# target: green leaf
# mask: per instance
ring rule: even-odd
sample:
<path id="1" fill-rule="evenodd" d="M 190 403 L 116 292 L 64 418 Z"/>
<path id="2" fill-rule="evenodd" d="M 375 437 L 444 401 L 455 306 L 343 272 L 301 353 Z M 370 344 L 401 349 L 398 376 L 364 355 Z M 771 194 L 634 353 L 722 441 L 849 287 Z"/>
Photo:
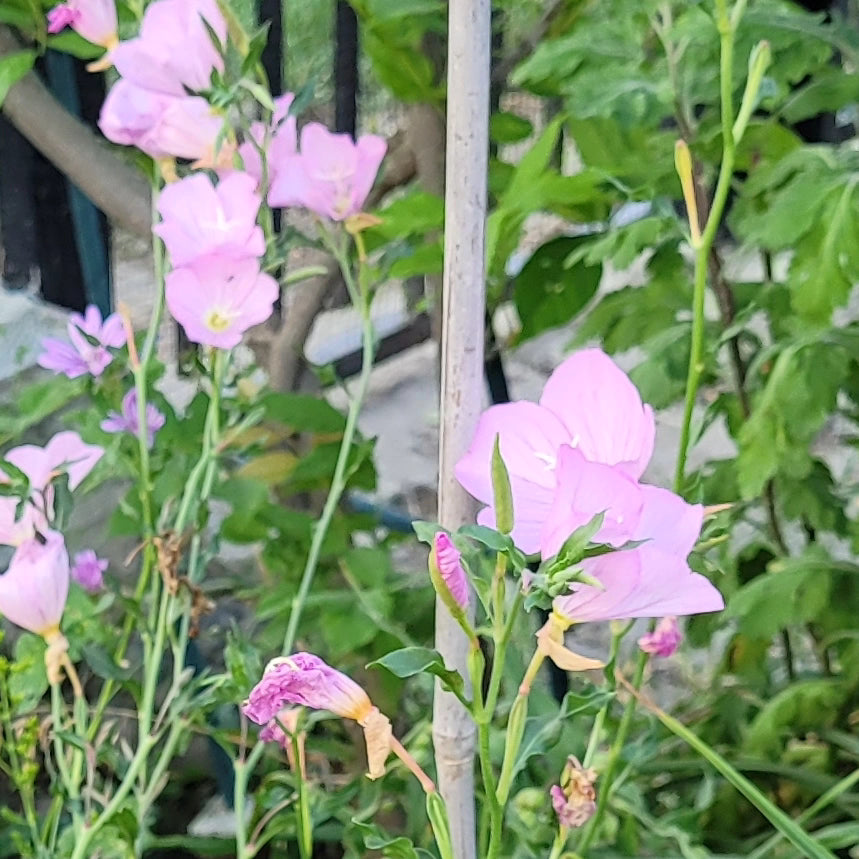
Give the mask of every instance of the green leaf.
<path id="1" fill-rule="evenodd" d="M 815 619 L 827 607 L 831 585 L 831 576 L 826 576 L 826 566 L 821 570 L 821 563 L 825 564 L 827 560 L 823 552 L 810 551 L 806 557 L 770 563 L 767 572 L 742 586 L 729 599 L 726 609 L 727 616 L 738 618 L 740 632 L 752 638 L 769 639 L 787 626 L 803 624 Z"/>
<path id="2" fill-rule="evenodd" d="M 365 846 L 369 850 L 381 851 L 381 855 L 393 859 L 420 859 L 425 855 L 425 851 L 417 851 L 411 840 L 405 837 L 390 836 L 375 824 L 368 824 L 353 818 L 351 823 L 360 833 Z"/>
<path id="3" fill-rule="evenodd" d="M 514 285 L 514 300 L 518 314 L 522 322 L 521 339 L 528 339 L 548 329 L 567 324 L 585 307 L 596 292 L 602 276 L 602 263 L 588 264 L 582 257 L 582 252 L 588 245 L 588 239 L 577 237 L 561 237 L 550 241 L 538 248 L 516 277 Z"/>
<path id="4" fill-rule="evenodd" d="M 421 674 L 430 674 L 438 677 L 446 690 L 452 692 L 460 698 L 464 697 L 464 681 L 461 675 L 455 670 L 446 668 L 442 657 L 437 651 L 422 647 L 409 647 L 394 651 L 379 659 L 368 664 L 367 668 L 377 666 L 385 668 L 397 677 L 405 678 Z"/>
<path id="5" fill-rule="evenodd" d="M 247 638 L 235 626 L 227 631 L 227 642 L 224 650 L 225 666 L 236 686 L 245 695 L 259 679 L 262 675 L 262 661 L 259 652 Z"/>
<path id="6" fill-rule="evenodd" d="M 265 409 L 266 417 L 271 420 L 276 421 L 295 432 L 308 432 L 320 434 L 341 434 L 345 426 L 345 417 L 322 398 L 300 393 L 280 393 L 272 392 L 263 397 L 261 404 Z"/>
<path id="7" fill-rule="evenodd" d="M 695 733 L 673 717 L 656 707 L 648 707 L 669 730 L 689 745 L 718 771 L 741 793 L 753 804 L 758 811 L 796 847 L 800 850 L 802 855 L 808 859 L 838 859 L 833 854 L 814 839 L 791 818 L 775 805 L 751 782 Z"/>
<path id="8" fill-rule="evenodd" d="M 94 674 L 102 678 L 122 681 L 128 679 L 134 675 L 135 671 L 134 667 L 121 668 L 103 646 L 93 643 L 87 643 L 82 646 L 81 651 L 84 658 Z"/>
<path id="9" fill-rule="evenodd" d="M 22 714 L 32 711 L 42 699 L 48 688 L 48 682 L 44 658 L 46 646 L 42 638 L 30 633 L 23 633 L 16 643 L 14 653 L 15 657 L 9 679 L 9 691 L 15 713 Z"/>
<path id="10" fill-rule="evenodd" d="M 513 549 L 513 543 L 509 535 L 502 534 L 490 528 L 480 525 L 467 525 L 461 527 L 457 533 L 462 536 L 475 540 L 494 552 L 507 552 Z"/>
<path id="11" fill-rule="evenodd" d="M 490 119 L 489 132 L 491 141 L 501 145 L 520 142 L 528 138 L 533 133 L 533 126 L 531 122 L 513 113 L 501 111 L 493 114 Z"/>
<path id="12" fill-rule="evenodd" d="M 12 86 L 32 69 L 36 56 L 36 52 L 31 50 L 22 50 L 8 54 L 0 59 L 0 104 L 1 106 Z"/>

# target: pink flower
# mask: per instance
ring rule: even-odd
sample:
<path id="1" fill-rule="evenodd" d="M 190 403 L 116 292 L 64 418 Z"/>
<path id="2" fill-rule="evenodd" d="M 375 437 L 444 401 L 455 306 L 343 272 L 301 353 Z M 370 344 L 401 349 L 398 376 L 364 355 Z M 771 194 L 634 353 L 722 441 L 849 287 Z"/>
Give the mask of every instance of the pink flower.
<path id="1" fill-rule="evenodd" d="M 14 624 L 49 639 L 57 635 L 68 595 L 70 571 L 68 557 L 62 535 L 53 531 L 47 531 L 39 538 L 30 538 L 20 544 L 13 555 L 7 571 L 0 578 L 0 612 Z"/>
<path id="2" fill-rule="evenodd" d="M 269 195 L 269 204 L 274 207 L 303 206 L 322 216 L 341 221 L 360 211 L 371 189 L 386 151 L 386 140 L 373 135 L 363 135 L 355 143 L 347 134 L 334 134 L 318 123 L 310 123 L 302 129 L 300 155 L 296 158 L 289 151 L 289 139 L 284 140 L 283 150 L 276 149 L 269 155 L 274 178 Z"/>
<path id="3" fill-rule="evenodd" d="M 0 497 L 0 544 L 15 546 L 34 536 L 35 532 L 47 530 L 49 517 L 53 516 L 53 489 L 50 485 L 51 481 L 63 471 L 68 474 L 69 488 L 73 490 L 82 482 L 105 452 L 99 447 L 85 444 L 77 433 L 68 431 L 56 434 L 44 448 L 31 445 L 24 445 L 9 450 L 4 458 L 27 475 L 30 483 L 30 503 L 26 505 L 22 517 L 16 521 L 17 499 L 10 497 Z M 0 472 L 0 482 L 8 482 L 7 477 Z"/>
<path id="4" fill-rule="evenodd" d="M 691 571 L 683 558 L 646 544 L 635 549 L 603 555 L 581 562 L 585 574 L 599 582 L 599 586 L 577 582 L 571 585 L 571 593 L 556 598 L 553 603 L 553 613 L 571 623 L 592 622 L 667 615 L 687 615 L 721 610 L 725 606 L 721 595 L 707 578 Z"/>
<path id="5" fill-rule="evenodd" d="M 110 433 L 129 433 L 136 437 L 139 431 L 139 415 L 137 393 L 136 389 L 131 388 L 123 398 L 121 413 L 109 412 L 107 417 L 101 424 L 101 430 Z M 165 416 L 151 403 L 147 403 L 145 413 L 145 422 L 147 438 L 149 449 L 153 446 L 156 432 L 165 425 Z"/>
<path id="6" fill-rule="evenodd" d="M 114 65 L 125 80 L 144 89 L 175 96 L 185 96 L 188 90 L 196 92 L 210 89 L 212 71 L 223 71 L 223 59 L 215 46 L 203 21 L 207 22 L 222 45 L 226 42 L 227 26 L 215 0 L 157 0 L 147 7 L 138 37 L 121 43 L 113 51 Z"/>
<path id="7" fill-rule="evenodd" d="M 678 648 L 683 638 L 675 616 L 666 616 L 661 619 L 652 632 L 647 633 L 638 639 L 638 644 L 641 650 L 647 653 L 665 658 L 672 656 Z"/>
<path id="8" fill-rule="evenodd" d="M 223 118 L 213 112 L 208 102 L 203 97 L 189 96 L 174 96 L 145 89 L 125 80 L 119 80 L 111 89 L 102 107 L 99 119 L 99 127 L 107 139 L 117 144 L 134 146 L 153 158 L 175 157 L 194 161 L 199 166 L 219 166 L 231 159 L 233 148 L 227 141 L 215 155 L 215 144 L 223 126 Z"/>
<path id="9" fill-rule="evenodd" d="M 89 42 L 109 49 L 117 45 L 117 14 L 114 0 L 69 0 L 56 6 L 48 12 L 48 32 L 52 34 L 58 33 L 66 27 L 70 27 Z"/>
<path id="10" fill-rule="evenodd" d="M 558 816 L 560 825 L 569 828 L 580 828 L 592 817 L 596 810 L 596 793 L 593 785 L 597 777 L 596 771 L 592 769 L 584 769 L 576 757 L 570 755 L 562 773 L 560 785 L 554 785 L 550 790 L 553 808 Z"/>
<path id="11" fill-rule="evenodd" d="M 202 173 L 196 173 L 168 185 L 159 196 L 158 209 L 163 221 L 152 230 L 163 239 L 168 250 L 174 267 L 181 267 L 211 253 L 235 259 L 259 258 L 265 251 L 265 239 L 261 228 L 256 222 L 261 200 L 256 191 L 256 181 L 247 173 L 234 171 L 220 180 L 216 188 L 209 177 Z"/>
<path id="12" fill-rule="evenodd" d="M 93 305 L 88 305 L 83 316 L 77 313 L 70 314 L 67 329 L 70 343 L 53 338 L 46 338 L 42 341 L 43 351 L 38 359 L 39 366 L 66 375 L 69 379 L 88 374 L 98 378 L 114 358 L 107 349 L 121 347 L 125 342 L 125 335 L 121 319 L 117 314 L 110 315 L 103 322 L 99 309 Z"/>
<path id="13" fill-rule="evenodd" d="M 600 513 L 606 514 L 601 532 L 595 537 L 620 546 L 638 526 L 638 520 L 645 516 L 646 497 L 641 500 L 636 484 L 652 454 L 654 439 L 653 411 L 645 405 L 629 379 L 603 351 L 590 348 L 571 355 L 551 374 L 538 404 L 523 401 L 494 406 L 482 414 L 470 448 L 456 466 L 456 476 L 465 489 L 487 506 L 478 517 L 479 523 L 494 525 L 493 497 L 490 470 L 491 457 L 496 435 L 500 437 L 500 450 L 510 477 L 514 512 L 513 540 L 526 554 L 541 551 L 546 559 L 554 555 L 571 532 Z"/>
<path id="14" fill-rule="evenodd" d="M 341 717 L 355 720 L 363 728 L 367 747 L 369 778 L 379 778 L 384 772 L 384 765 L 391 748 L 392 734 L 390 722 L 371 702 L 365 691 L 347 676 L 329 666 L 316 655 L 300 652 L 288 657 L 274 659 L 268 664 L 260 681 L 251 691 L 249 698 L 242 704 L 242 711 L 251 721 L 266 726 L 288 705 L 297 705 L 319 710 L 327 710 Z"/>
<path id="15" fill-rule="evenodd" d="M 106 560 L 98 558 L 94 550 L 88 549 L 77 554 L 74 559 L 74 563 L 71 569 L 71 577 L 88 592 L 95 593 L 103 588 L 103 575 L 110 563 Z"/>
<path id="16" fill-rule="evenodd" d="M 273 182 L 278 165 L 283 166 L 290 160 L 297 157 L 297 131 L 296 118 L 289 115 L 289 110 L 294 100 L 294 94 L 286 93 L 274 101 L 275 107 L 270 128 L 266 163 L 269 187 Z M 259 186 L 262 181 L 263 172 L 260 151 L 266 144 L 266 127 L 261 121 L 251 124 L 250 139 L 241 144 L 238 149 L 246 173 L 253 176 Z"/>
<path id="17" fill-rule="evenodd" d="M 255 723 L 265 725 L 277 716 L 286 705 L 292 704 L 319 710 L 327 710 L 339 716 L 360 722 L 368 716 L 373 706 L 366 692 L 348 677 L 332 668 L 317 656 L 304 652 L 299 652 L 289 657 L 274 659 L 267 666 L 261 680 L 254 688 L 242 707 L 244 714 Z"/>
<path id="18" fill-rule="evenodd" d="M 443 532 L 438 532 L 434 538 L 429 561 L 430 573 L 434 585 L 444 601 L 449 604 L 449 608 L 467 609 L 469 600 L 469 591 L 467 577 L 461 561 L 461 555 L 448 535 Z M 454 601 L 452 606 L 446 596 L 450 597 Z"/>
<path id="19" fill-rule="evenodd" d="M 256 260 L 236 260 L 214 255 L 197 260 L 193 265 L 175 269 L 168 274 L 166 280 L 166 301 L 171 314 L 183 327 L 189 339 L 193 342 L 224 349 L 232 348 L 240 342 L 242 334 L 249 328 L 263 322 L 270 316 L 279 292 L 278 283 L 267 274 L 261 273 Z"/>

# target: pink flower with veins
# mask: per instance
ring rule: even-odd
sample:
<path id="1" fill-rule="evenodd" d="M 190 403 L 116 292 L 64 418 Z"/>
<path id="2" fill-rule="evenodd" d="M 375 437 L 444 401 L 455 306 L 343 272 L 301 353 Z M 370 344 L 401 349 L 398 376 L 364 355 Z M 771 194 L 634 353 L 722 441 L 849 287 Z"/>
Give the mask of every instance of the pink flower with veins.
<path id="1" fill-rule="evenodd" d="M 259 258 L 265 251 L 265 239 L 261 228 L 256 221 L 262 198 L 256 193 L 256 180 L 246 173 L 235 170 L 220 180 L 216 188 L 206 174 L 196 173 L 168 185 L 162 192 L 158 201 L 158 210 L 163 220 L 152 230 L 164 240 L 174 268 L 184 266 L 199 258 L 213 253 L 236 259 Z"/>
<path id="2" fill-rule="evenodd" d="M 233 145 L 225 141 L 216 158 L 215 145 L 223 124 L 223 118 L 213 112 L 205 98 L 193 96 L 174 96 L 145 89 L 125 80 L 119 80 L 111 89 L 103 103 L 99 119 L 99 128 L 108 140 L 117 144 L 134 146 L 153 158 L 175 157 L 194 161 L 200 166 L 216 166 L 231 161 Z"/>
<path id="3" fill-rule="evenodd" d="M 652 409 L 642 403 L 638 391 L 616 364 L 600 349 L 586 349 L 571 355 L 555 370 L 545 385 L 539 404 L 525 401 L 493 406 L 482 414 L 471 446 L 455 467 L 456 478 L 475 498 L 488 505 L 478 516 L 479 523 L 494 526 L 493 498 L 490 466 L 495 437 L 499 436 L 501 453 L 510 477 L 514 511 L 513 540 L 527 554 L 541 552 L 546 559 L 556 553 L 568 535 L 601 512 L 606 518 L 597 537 L 617 546 L 631 539 L 645 513 L 646 498 L 637 482 L 652 455 L 655 430 Z"/>
<path id="4" fill-rule="evenodd" d="M 677 650 L 682 640 L 683 636 L 680 630 L 675 616 L 666 616 L 661 619 L 652 632 L 647 633 L 638 639 L 639 648 L 646 653 L 664 658 L 672 656 Z"/>
<path id="5" fill-rule="evenodd" d="M 56 434 L 44 448 L 31 445 L 19 446 L 8 451 L 4 458 L 27 475 L 30 483 L 31 501 L 25 508 L 22 517 L 16 521 L 17 498 L 0 496 L 0 544 L 15 546 L 32 537 L 37 530 L 44 531 L 48 526 L 47 518 L 53 515 L 53 490 L 49 483 L 64 470 L 68 474 L 69 488 L 73 490 L 82 482 L 105 452 L 101 447 L 85 444 L 76 432 L 67 431 Z M 0 482 L 8 482 L 8 478 L 0 471 Z"/>
<path id="6" fill-rule="evenodd" d="M 102 46 L 110 50 L 118 44 L 117 29 L 117 14 L 114 0 L 67 0 L 51 9 L 47 16 L 49 33 L 55 34 L 69 26 L 85 39 L 93 44 Z"/>
<path id="7" fill-rule="evenodd" d="M 188 91 L 199 92 L 210 89 L 212 71 L 223 71 L 223 58 L 213 42 L 203 20 L 208 23 L 222 45 L 226 42 L 227 29 L 226 22 L 215 0 L 156 0 L 146 8 L 138 37 L 119 44 L 112 53 L 113 62 L 121 76 L 128 82 L 145 89 L 173 96 L 185 96 Z"/>
<path id="8" fill-rule="evenodd" d="M 45 338 L 42 342 L 44 350 L 37 359 L 38 365 L 73 379 L 88 374 L 98 378 L 114 358 L 107 348 L 118 348 L 125 344 L 125 335 L 121 319 L 117 314 L 110 315 L 103 322 L 99 308 L 89 304 L 84 314 L 71 313 L 67 325 L 69 343 L 53 338 Z M 97 341 L 93 344 L 87 337 Z"/>
<path id="9" fill-rule="evenodd" d="M 193 342 L 222 349 L 229 349 L 238 345 L 245 330 L 268 319 L 279 294 L 279 286 L 273 278 L 261 272 L 256 259 L 237 260 L 215 254 L 204 257 L 189 265 L 172 270 L 166 277 L 166 301 L 171 314 L 183 327 L 189 339 Z"/>
<path id="10" fill-rule="evenodd" d="M 309 123 L 301 131 L 299 157 L 289 152 L 288 139 L 284 141 L 283 150 L 276 148 L 269 156 L 274 178 L 269 195 L 269 204 L 274 207 L 302 206 L 321 216 L 341 221 L 360 212 L 373 185 L 386 151 L 386 141 L 378 136 L 364 135 L 353 141 L 349 135 L 332 133 L 319 123 Z"/>
<path id="11" fill-rule="evenodd" d="M 38 538 L 30 538 L 21 543 L 16 550 L 5 573 L 0 578 L 0 613 L 16 625 L 49 639 L 55 638 L 59 633 L 59 626 L 68 596 L 70 575 L 69 560 L 62 535 L 53 531 L 47 531 Z"/>

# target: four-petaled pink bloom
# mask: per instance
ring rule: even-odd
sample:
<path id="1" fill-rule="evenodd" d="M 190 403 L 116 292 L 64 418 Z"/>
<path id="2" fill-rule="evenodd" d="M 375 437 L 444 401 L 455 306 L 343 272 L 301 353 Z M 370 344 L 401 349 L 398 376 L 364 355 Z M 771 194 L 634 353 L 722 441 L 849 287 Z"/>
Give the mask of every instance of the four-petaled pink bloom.
<path id="1" fill-rule="evenodd" d="M 103 575 L 110 563 L 105 559 L 100 559 L 92 549 L 86 549 L 76 554 L 71 569 L 71 577 L 82 587 L 90 593 L 95 593 L 103 588 Z"/>
<path id="2" fill-rule="evenodd" d="M 89 42 L 110 49 L 117 45 L 117 14 L 114 0 L 68 0 L 51 9 L 47 16 L 49 33 L 55 34 L 69 26 Z"/>
<path id="3" fill-rule="evenodd" d="M 682 635 L 675 616 L 666 616 L 661 619 L 652 632 L 647 633 L 638 639 L 638 644 L 641 650 L 649 654 L 665 658 L 672 656 L 678 648 L 682 640 Z"/>
<path id="4" fill-rule="evenodd" d="M 163 221 L 152 230 L 163 239 L 174 267 L 184 266 L 210 253 L 236 259 L 259 258 L 265 251 L 265 241 L 262 229 L 256 222 L 261 200 L 256 190 L 257 182 L 247 173 L 234 171 L 220 180 L 216 188 L 206 174 L 196 173 L 168 185 L 159 196 L 158 209 Z"/>
<path id="5" fill-rule="evenodd" d="M 0 544 L 16 546 L 34 536 L 37 531 L 47 531 L 49 518 L 53 515 L 54 492 L 50 482 L 63 471 L 68 474 L 69 488 L 73 490 L 82 482 L 102 456 L 104 451 L 101 447 L 85 444 L 76 432 L 67 431 L 56 434 L 44 448 L 31 445 L 19 446 L 8 451 L 4 458 L 27 475 L 30 483 L 31 495 L 20 519 L 16 520 L 17 499 L 10 497 L 0 497 Z M 0 472 L 0 482 L 8 482 L 8 478 Z"/>
<path id="6" fill-rule="evenodd" d="M 190 265 L 173 270 L 166 276 L 166 301 L 171 314 L 183 327 L 189 339 L 193 342 L 228 350 L 236 346 L 247 329 L 268 319 L 279 294 L 278 283 L 270 276 L 261 272 L 256 259 L 238 260 L 210 255 Z"/>
<path id="7" fill-rule="evenodd" d="M 223 71 L 223 60 L 219 51 L 213 43 L 204 21 L 209 25 L 222 45 L 226 42 L 227 24 L 215 0 L 156 0 L 146 8 L 138 37 L 118 44 L 112 54 L 115 67 L 125 80 L 141 88 L 175 96 L 185 96 L 189 90 L 195 92 L 209 90 L 212 71 Z"/>
<path id="8" fill-rule="evenodd" d="M 287 138 L 282 151 L 275 148 L 270 157 L 274 179 L 269 195 L 269 204 L 274 207 L 303 206 L 321 216 L 340 221 L 360 212 L 372 187 L 386 151 L 386 140 L 374 135 L 363 135 L 355 142 L 349 135 L 332 133 L 319 123 L 309 123 L 301 131 L 299 156 L 290 153 Z"/>
<path id="9" fill-rule="evenodd" d="M 136 388 L 131 388 L 122 399 L 121 413 L 109 412 L 105 420 L 101 424 L 101 430 L 110 433 L 129 433 L 136 437 L 139 431 L 139 414 L 137 393 Z M 164 414 L 151 403 L 147 403 L 145 411 L 145 428 L 148 448 L 153 446 L 156 432 L 164 426 L 166 420 Z"/>
<path id="10" fill-rule="evenodd" d="M 467 577 L 463 567 L 460 553 L 448 535 L 443 532 L 438 532 L 434 537 L 429 562 L 431 575 L 434 585 L 444 601 L 448 594 L 459 608 L 466 609 L 469 601 L 469 590 Z"/>
<path id="11" fill-rule="evenodd" d="M 70 573 L 68 556 L 62 535 L 53 531 L 46 531 L 38 537 L 31 537 L 20 544 L 13 555 L 7 570 L 0 578 L 0 613 L 16 625 L 49 639 L 57 635 L 68 594 Z"/>
<path id="12" fill-rule="evenodd" d="M 297 705 L 319 710 L 327 710 L 341 717 L 361 722 L 371 713 L 373 706 L 366 692 L 347 676 L 332 668 L 320 658 L 310 653 L 298 652 L 291 656 L 272 660 L 266 668 L 261 680 L 253 689 L 242 707 L 244 714 L 257 724 L 266 725 L 278 715 L 286 705 Z"/>
<path id="13" fill-rule="evenodd" d="M 655 430 L 652 409 L 642 403 L 638 391 L 616 364 L 600 349 L 586 349 L 572 355 L 557 368 L 546 383 L 539 404 L 524 401 L 493 406 L 482 414 L 470 448 L 456 465 L 456 476 L 465 489 L 488 506 L 478 516 L 479 523 L 494 526 L 493 497 L 490 466 L 495 437 L 499 435 L 500 451 L 510 476 L 514 516 L 513 540 L 527 554 L 542 552 L 544 559 L 553 556 L 572 532 L 602 512 L 605 516 L 602 529 L 593 539 L 618 546 L 631 539 L 645 513 L 642 489 L 637 482 L 652 455 Z"/>
<path id="14" fill-rule="evenodd" d="M 71 313 L 67 325 L 69 342 L 47 337 L 42 341 L 43 351 L 38 358 L 38 364 L 44 368 L 74 378 L 88 374 L 98 378 L 114 358 L 107 349 L 121 347 L 126 340 L 121 318 L 116 314 L 109 315 L 103 322 L 99 308 L 90 304 L 83 314 Z"/>

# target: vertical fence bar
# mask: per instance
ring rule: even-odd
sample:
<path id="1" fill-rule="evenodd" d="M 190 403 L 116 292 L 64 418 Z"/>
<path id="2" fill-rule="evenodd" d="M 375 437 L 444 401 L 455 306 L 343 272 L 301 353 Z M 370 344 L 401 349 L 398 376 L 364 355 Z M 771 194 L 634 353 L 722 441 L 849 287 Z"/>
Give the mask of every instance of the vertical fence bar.
<path id="1" fill-rule="evenodd" d="M 441 366 L 441 433 L 439 455 L 439 521 L 451 530 L 474 519 L 475 504 L 454 479 L 453 467 L 470 443 L 484 399 L 483 365 L 485 298 L 485 232 L 487 192 L 490 46 L 490 0 L 449 0 L 445 253 L 442 305 Z M 476 855 L 475 832 L 474 773 L 475 726 L 456 698 L 436 687 L 433 734 L 440 789 L 448 805 L 456 859 L 473 859 Z M 436 646 L 448 666 L 455 667 L 467 678 L 467 640 L 442 604 L 436 604 Z"/>

